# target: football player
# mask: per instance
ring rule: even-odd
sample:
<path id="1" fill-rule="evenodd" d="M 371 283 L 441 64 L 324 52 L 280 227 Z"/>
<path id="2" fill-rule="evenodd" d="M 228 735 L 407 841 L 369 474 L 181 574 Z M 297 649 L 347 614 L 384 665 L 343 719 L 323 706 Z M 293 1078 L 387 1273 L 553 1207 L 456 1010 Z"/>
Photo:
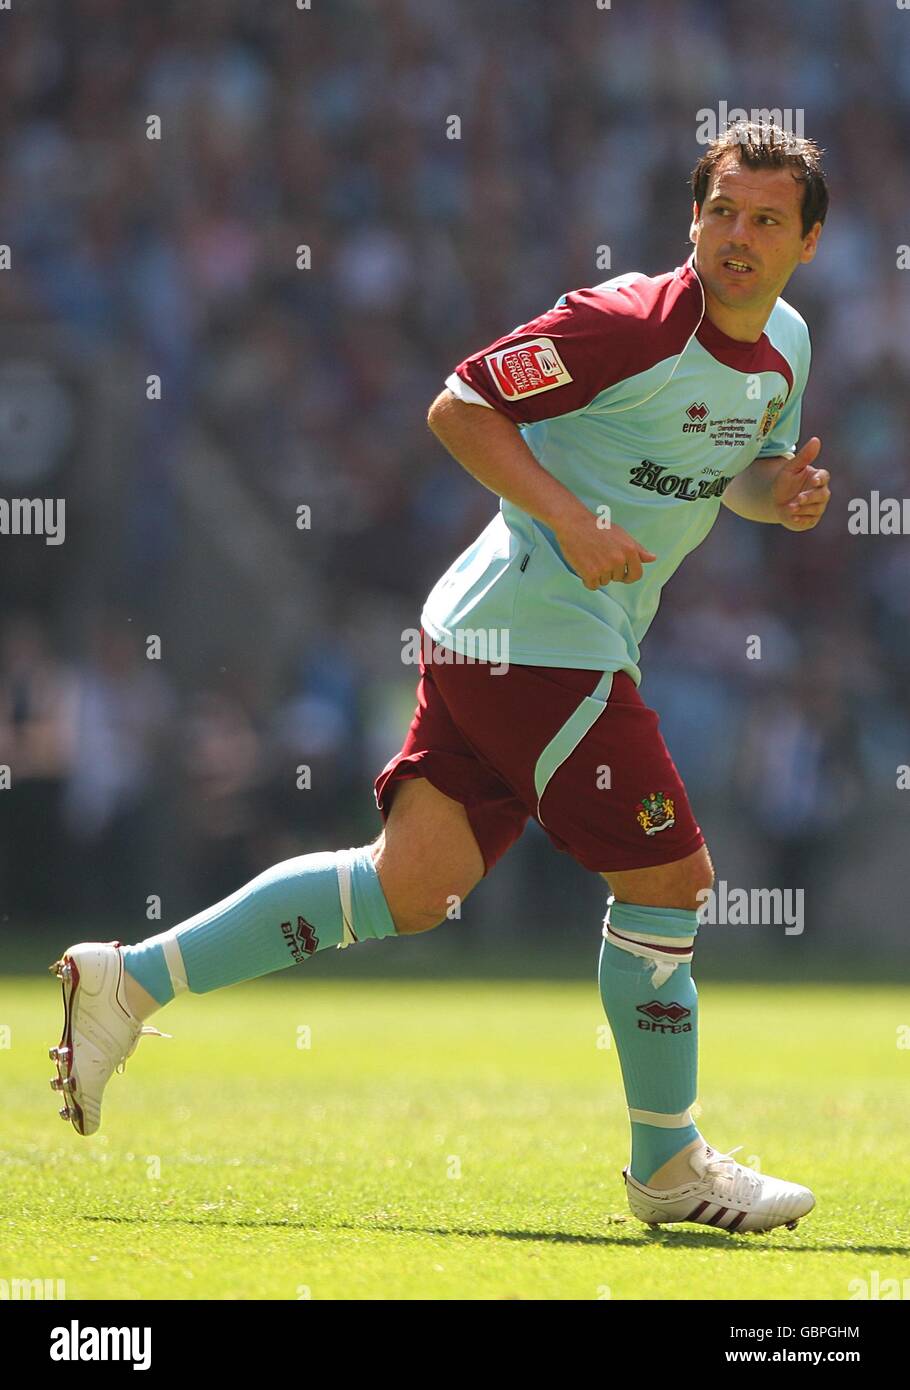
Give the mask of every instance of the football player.
<path id="1" fill-rule="evenodd" d="M 734 124 L 707 148 L 692 172 L 691 255 L 685 264 L 655 278 L 634 272 L 562 295 L 554 307 L 463 360 L 429 410 L 429 427 L 464 468 L 502 500 L 491 523 L 437 583 L 423 608 L 417 708 L 403 745 L 374 782 L 384 831 L 371 846 L 302 856 L 278 864 L 220 903 L 137 945 L 85 943 L 69 948 L 55 967 L 63 981 L 65 1028 L 54 1056 L 64 1115 L 82 1135 L 99 1129 L 103 1086 L 137 1046 L 147 1018 L 181 991 L 204 992 L 286 967 L 321 949 L 430 929 L 491 870 L 533 816 L 556 846 L 610 884 L 599 966 L 600 991 L 621 1063 L 631 1128 L 631 1156 L 624 1174 L 631 1212 L 651 1225 L 688 1221 L 740 1232 L 793 1224 L 815 1204 L 807 1187 L 756 1172 L 708 1144 L 693 1120 L 697 1066 L 697 995 L 690 971 L 701 903 L 714 880 L 709 853 L 654 713 L 640 697 L 640 646 L 668 580 L 713 526 L 722 505 L 750 520 L 804 533 L 818 524 L 829 501 L 828 472 L 818 466 L 819 438 L 799 444 L 801 405 L 811 360 L 807 324 L 780 296 L 795 269 L 814 258 L 829 202 L 816 144 L 771 126 Z"/>

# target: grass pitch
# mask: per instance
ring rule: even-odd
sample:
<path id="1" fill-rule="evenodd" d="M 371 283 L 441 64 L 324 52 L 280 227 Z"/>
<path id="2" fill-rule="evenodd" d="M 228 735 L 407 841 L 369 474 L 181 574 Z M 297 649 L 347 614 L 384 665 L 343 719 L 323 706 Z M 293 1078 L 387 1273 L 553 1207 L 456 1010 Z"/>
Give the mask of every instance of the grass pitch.
<path id="1" fill-rule="evenodd" d="M 910 1170 L 906 1162 L 910 1050 L 900 1046 L 910 1020 L 907 992 L 886 987 L 701 985 L 701 1127 L 714 1146 L 744 1145 L 739 1158 L 813 1187 L 819 1204 L 795 1232 L 734 1236 L 691 1226 L 653 1234 L 628 1214 L 620 1174 L 627 1155 L 627 1128 L 616 1053 L 607 1043 L 596 983 L 344 980 L 342 959 L 330 978 L 288 974 L 210 995 L 182 997 L 152 1020 L 174 1040 L 147 1038 L 107 1091 L 102 1134 L 84 1141 L 57 1117 L 46 1048 L 60 1037 L 59 985 L 49 977 L 0 978 L 0 1084 L 2 1090 L 0 1279 L 64 1279 L 67 1298 L 186 1299 L 850 1299 L 855 1282 L 910 1278 Z"/>

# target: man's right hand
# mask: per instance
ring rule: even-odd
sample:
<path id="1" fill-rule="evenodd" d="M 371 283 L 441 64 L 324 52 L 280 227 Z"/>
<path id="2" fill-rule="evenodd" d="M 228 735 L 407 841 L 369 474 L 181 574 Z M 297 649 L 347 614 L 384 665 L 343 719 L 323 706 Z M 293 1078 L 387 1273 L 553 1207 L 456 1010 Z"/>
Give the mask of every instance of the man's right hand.
<path id="1" fill-rule="evenodd" d="M 611 582 L 636 583 L 642 576 L 642 565 L 657 559 L 618 525 L 608 526 L 538 462 L 512 421 L 495 409 L 461 401 L 447 387 L 434 401 L 428 414 L 428 424 L 435 435 L 472 477 L 549 528 L 555 535 L 567 563 L 591 591 Z"/>
<path id="2" fill-rule="evenodd" d="M 615 523 L 605 527 L 594 514 L 583 508 L 554 532 L 565 560 L 588 589 L 595 590 L 611 582 L 632 584 L 643 577 L 643 564 L 653 562 L 658 558 Z"/>

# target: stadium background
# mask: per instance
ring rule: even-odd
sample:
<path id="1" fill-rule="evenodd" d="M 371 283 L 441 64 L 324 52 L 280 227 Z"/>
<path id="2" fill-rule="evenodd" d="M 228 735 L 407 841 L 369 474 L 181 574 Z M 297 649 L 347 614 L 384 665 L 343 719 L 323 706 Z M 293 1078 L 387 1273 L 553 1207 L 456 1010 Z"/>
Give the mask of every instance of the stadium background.
<path id="1" fill-rule="evenodd" d="M 149 934 L 148 895 L 162 898 L 162 926 L 178 921 L 286 855 L 362 843 L 379 829 L 370 781 L 398 745 L 412 711 L 415 673 L 399 656 L 431 582 L 491 516 L 496 502 L 450 459 L 425 428 L 426 408 L 460 358 L 548 307 L 566 290 L 632 269 L 660 274 L 688 257 L 689 171 L 697 158 L 696 111 L 718 105 L 803 109 L 806 133 L 824 145 L 833 203 L 817 259 L 784 292 L 807 319 L 815 348 L 802 435 L 819 434 L 835 497 L 824 525 L 807 538 L 747 524 L 727 513 L 674 580 L 643 648 L 644 696 L 657 710 L 715 857 L 718 875 L 732 886 L 805 888 L 806 935 L 787 937 L 780 928 L 706 928 L 701 969 L 817 975 L 829 969 L 876 970 L 905 939 L 907 799 L 895 776 L 910 757 L 910 559 L 905 538 L 848 535 L 848 498 L 904 495 L 910 403 L 910 288 L 895 259 L 908 234 L 910 71 L 897 38 L 910 18 L 887 4 L 802 0 L 799 6 L 654 2 L 602 11 L 591 2 L 381 0 L 296 11 L 291 3 L 16 3 L 0 42 L 0 207 L 12 267 L 0 276 L 0 492 L 66 498 L 66 544 L 3 536 L 0 576 L 0 763 L 12 767 L 12 786 L 0 795 L 0 941 L 9 949 L 111 933 L 132 941 Z M 396 969 L 395 952 L 427 969 L 491 964 L 498 951 L 517 974 L 535 957 L 553 974 L 595 949 L 604 891 L 532 827 L 449 928 L 343 968 Z M 747 635 L 762 635 L 762 660 L 745 660 Z M 461 140 L 445 139 L 448 115 L 461 116 Z M 146 660 L 148 635 L 161 637 L 162 660 Z M 312 767 L 312 789 L 295 788 L 300 763 Z M 162 400 L 146 399 L 148 375 L 161 377 Z M 145 138 L 150 114 L 162 118 L 162 140 Z M 595 248 L 611 247 L 611 270 L 596 269 Z M 312 507 L 311 530 L 296 529 L 299 505 Z M 311 247 L 311 269 L 296 268 L 301 244 Z"/>

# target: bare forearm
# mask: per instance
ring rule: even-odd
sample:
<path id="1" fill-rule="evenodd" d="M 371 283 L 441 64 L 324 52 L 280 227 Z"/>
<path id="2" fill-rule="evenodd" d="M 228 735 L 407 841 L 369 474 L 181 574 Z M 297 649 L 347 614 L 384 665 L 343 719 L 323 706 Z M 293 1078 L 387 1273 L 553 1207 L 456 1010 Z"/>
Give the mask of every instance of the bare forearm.
<path id="1" fill-rule="evenodd" d="M 781 519 L 775 505 L 772 493 L 774 481 L 786 459 L 776 456 L 771 458 L 757 459 L 744 471 L 732 479 L 723 495 L 723 504 L 736 514 L 751 521 L 770 523 L 779 523 Z"/>
<path id="2" fill-rule="evenodd" d="M 491 491 L 513 503 L 535 519 L 556 531 L 572 518 L 586 512 L 584 506 L 569 490 L 542 467 L 523 440 L 517 427 L 498 410 L 460 401 L 446 389 L 434 402 L 428 416 L 429 427 L 444 446 L 470 475 Z"/>

